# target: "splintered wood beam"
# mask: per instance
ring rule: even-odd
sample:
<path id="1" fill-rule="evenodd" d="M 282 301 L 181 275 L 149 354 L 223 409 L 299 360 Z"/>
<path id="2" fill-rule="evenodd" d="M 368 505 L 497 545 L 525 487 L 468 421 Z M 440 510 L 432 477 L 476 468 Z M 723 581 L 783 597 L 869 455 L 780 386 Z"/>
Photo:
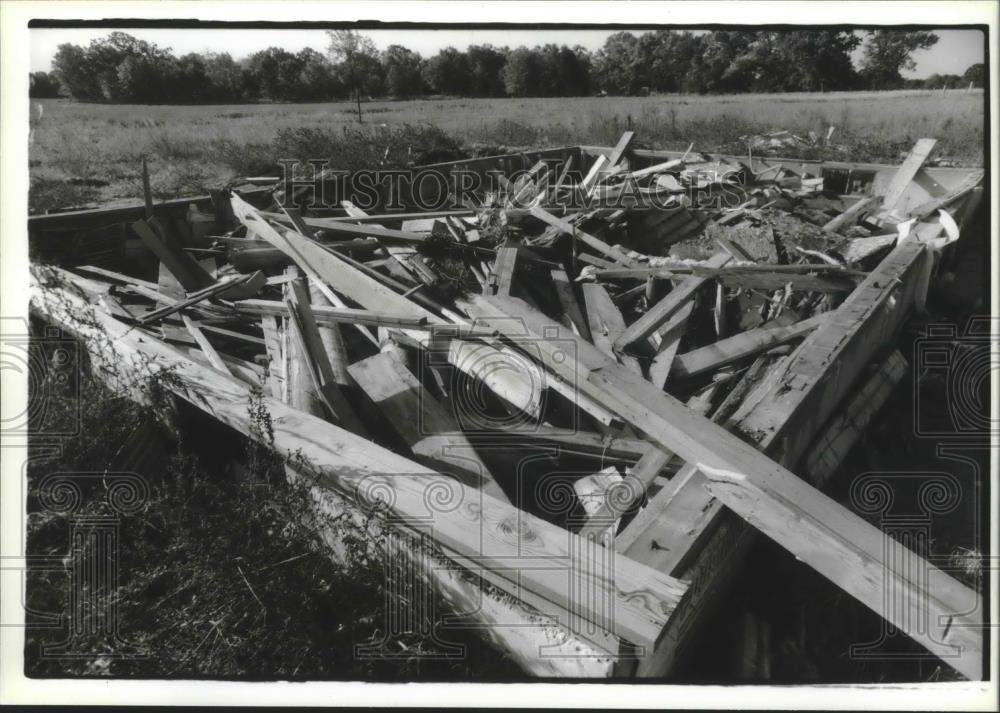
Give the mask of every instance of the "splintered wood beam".
<path id="1" fill-rule="evenodd" d="M 706 281 L 705 277 L 691 276 L 681 281 L 662 299 L 654 305 L 636 321 L 627 327 L 614 343 L 614 351 L 621 352 L 635 342 L 647 338 L 691 300 Z M 718 252 L 707 261 L 707 266 L 713 268 L 722 267 L 732 259 L 727 252 Z"/>
<path id="2" fill-rule="evenodd" d="M 920 286 L 914 277 L 928 256 L 921 241 L 938 235 L 943 228 L 938 223 L 921 223 L 916 226 L 908 239 L 899 244 L 838 308 L 830 313 L 830 317 L 805 339 L 768 397 L 762 400 L 744 420 L 745 431 L 760 434 L 770 441 L 777 438 L 783 445 L 774 455 L 782 462 L 791 457 L 800 457 L 813 437 L 837 408 L 878 347 L 888 342 L 898 331 L 908 315 Z"/>
<path id="3" fill-rule="evenodd" d="M 566 158 L 561 171 L 553 188 L 553 194 L 557 197 L 560 189 L 563 185 L 573 165 L 574 157 L 571 155 Z"/>
<path id="4" fill-rule="evenodd" d="M 573 224 L 555 216 L 539 206 L 533 206 L 528 210 L 533 216 L 564 233 L 573 237 L 589 247 L 615 262 L 628 266 L 633 266 L 637 262 L 621 250 L 608 244 L 600 239 L 581 230 Z"/>
<path id="5" fill-rule="evenodd" d="M 716 342 L 700 348 L 675 356 L 672 369 L 677 376 L 687 377 L 696 375 L 719 368 L 730 363 L 753 355 L 760 352 L 805 336 L 829 319 L 831 313 L 823 313 L 791 325 L 777 326 L 762 326 Z"/>
<path id="6" fill-rule="evenodd" d="M 323 504 L 332 492 L 365 509 L 383 511 L 394 529 L 418 536 L 432 526 L 437 555 L 481 575 L 518 601 L 527 596 L 543 615 L 554 617 L 553 625 L 570 631 L 585 648 L 603 632 L 649 646 L 686 591 L 688 585 L 620 556 L 609 561 L 604 551 L 561 528 L 327 422 L 290 407 L 271 397 L 256 395 L 240 381 L 192 361 L 162 341 L 140 333 L 90 305 L 75 289 L 61 285 L 72 284 L 72 274 L 59 269 L 32 267 L 31 312 L 81 339 L 91 351 L 92 363 L 107 367 L 102 373 L 110 379 L 127 374 L 137 382 L 163 372 L 171 374 L 164 384 L 181 398 L 230 427 L 275 449 L 307 482 L 316 501 Z M 257 400 L 271 418 L 273 438 L 256 427 L 247 404 Z M 473 602 L 478 592 L 485 607 L 496 597 L 476 584 L 464 589 L 463 602 Z M 518 660 L 542 659 L 547 638 L 533 638 L 531 654 Z M 428 565 L 428 574 L 435 579 L 446 575 Z M 498 621 L 506 621 L 505 611 L 493 608 Z M 500 641 L 511 641 L 503 632 L 497 634 Z M 531 626 L 524 615 L 521 626 Z"/>
<path id="7" fill-rule="evenodd" d="M 266 355 L 268 361 L 267 370 L 267 382 L 272 397 L 284 401 L 287 392 L 285 384 L 286 375 L 284 367 L 283 340 L 280 323 L 277 317 L 265 314 L 262 318 L 262 329 L 264 336 Z"/>
<path id="8" fill-rule="evenodd" d="M 423 262 L 421 257 L 412 252 L 412 248 L 406 248 L 387 244 L 384 249 L 389 253 L 391 260 L 409 275 L 416 275 L 419 280 L 428 285 L 435 283 L 436 277 Z M 362 218 L 369 217 L 367 213 L 348 200 L 344 200 L 340 203 L 351 218 Z M 373 222 L 369 224 L 377 228 L 383 228 L 378 224 Z M 406 223 L 402 227 L 406 231 Z"/>
<path id="9" fill-rule="evenodd" d="M 325 249 L 319 244 L 292 231 L 280 234 L 250 205 L 233 195 L 232 202 L 234 213 L 238 219 L 260 236 L 286 252 L 323 291 L 323 295 L 339 306 L 346 306 L 333 291 L 331 287 L 370 310 L 416 319 L 424 319 L 429 325 L 443 325 L 444 320 L 361 270 L 348 259 Z M 542 377 L 536 366 L 526 359 L 512 359 L 501 350 L 487 344 L 451 340 L 445 356 L 448 362 L 470 377 L 482 381 L 495 393 L 513 407 L 534 417 L 540 414 Z M 397 333 L 423 346 L 431 347 L 431 335 L 427 330 L 401 329 Z"/>
<path id="10" fill-rule="evenodd" d="M 320 324 L 320 320 L 316 319 L 321 340 L 333 371 L 334 379 L 338 386 L 348 386 L 353 383 L 346 368 L 349 362 L 345 341 L 339 324 Z M 309 295 L 312 305 L 312 311 L 315 319 L 317 310 L 334 309 L 313 280 L 309 280 Z"/>
<path id="11" fill-rule="evenodd" d="M 322 306 L 316 305 L 311 308 L 317 324 L 328 326 L 342 324 L 389 327 L 403 329 L 425 330 L 429 328 L 427 317 L 404 316 L 377 312 L 371 310 L 355 308 Z M 274 300 L 251 299 L 234 302 L 232 307 L 237 313 L 263 315 L 287 316 L 287 306 L 282 302 Z"/>
<path id="12" fill-rule="evenodd" d="M 793 354 L 780 360 L 761 377 L 737 409 L 721 407 L 717 412 L 727 423 L 727 427 L 751 435 L 758 447 L 787 467 L 798 462 L 847 394 L 856 386 L 858 376 L 876 353 L 890 341 L 910 311 L 914 298 L 914 275 L 925 255 L 918 240 L 909 240 L 897 247 L 835 313 L 835 317 L 814 331 Z M 670 574 L 701 583 L 679 611 L 651 656 L 639 663 L 639 676 L 659 676 L 670 670 L 710 607 L 708 603 L 717 600 L 718 581 L 726 581 L 752 540 L 750 529 L 745 523 L 723 509 L 704 487 L 704 477 L 694 468 L 685 468 L 671 480 L 677 492 L 662 490 L 616 540 L 627 546 L 621 551 Z M 915 228 L 916 235 L 929 240 L 939 233 L 942 226 L 922 223 Z M 734 392 L 749 380 L 745 376 Z"/>
<path id="13" fill-rule="evenodd" d="M 215 283 L 214 278 L 199 265 L 197 261 L 181 248 L 177 247 L 169 237 L 157 233 L 146 220 L 139 220 L 131 224 L 133 231 L 139 236 L 143 243 L 167 268 L 181 284 L 187 292 L 195 292 L 211 286 Z"/>
<path id="14" fill-rule="evenodd" d="M 283 341 L 282 350 L 286 380 L 285 400 L 289 405 L 306 413 L 338 423 L 334 406 L 327 401 L 321 387 L 322 379 L 318 372 L 316 363 L 310 358 L 301 322 L 289 300 L 291 292 L 291 284 L 300 280 L 298 269 L 293 264 L 285 269 L 294 279 L 283 286 L 286 302 L 287 317 L 284 321 Z"/>
<path id="15" fill-rule="evenodd" d="M 757 289 L 771 291 L 791 285 L 792 289 L 822 292 L 848 292 L 854 289 L 858 280 L 864 277 L 865 273 L 839 266 L 811 264 L 807 265 L 732 265 L 721 268 L 714 268 L 707 265 L 682 265 L 620 270 L 597 270 L 593 276 L 599 280 L 636 279 L 645 280 L 649 278 L 674 279 L 681 280 L 687 275 L 716 280 L 728 287 Z"/>
<path id="16" fill-rule="evenodd" d="M 140 286 L 155 292 L 159 289 L 158 283 L 152 282 L 134 277 L 96 266 L 89 265 L 73 266 L 74 271 L 81 271 L 97 275 L 130 285 Z"/>
<path id="17" fill-rule="evenodd" d="M 596 184 L 600 176 L 608 162 L 606 156 L 602 154 L 597 157 L 580 185 L 585 194 L 589 195 Z"/>
<path id="18" fill-rule="evenodd" d="M 648 449 L 650 443 L 639 439 L 596 433 L 573 428 L 561 428 L 538 423 L 529 429 L 516 429 L 505 433 L 498 425 L 494 430 L 466 434 L 471 440 L 488 442 L 514 440 L 520 443 L 537 443 L 543 446 L 558 448 L 560 453 L 570 453 L 587 457 L 634 464 Z"/>
<path id="19" fill-rule="evenodd" d="M 633 140 L 635 135 L 633 131 L 625 131 L 607 158 L 607 165 L 609 170 L 615 168 L 626 154 Z"/>
<path id="20" fill-rule="evenodd" d="M 625 330 L 625 322 L 623 316 L 602 285 L 595 283 L 582 283 L 582 287 L 593 344 L 600 350 L 611 358 L 618 360 L 636 373 L 642 373 L 638 360 L 634 357 L 623 354 L 619 355 L 614 352 L 613 345 Z"/>
<path id="21" fill-rule="evenodd" d="M 864 212 L 878 203 L 880 199 L 876 196 L 871 196 L 860 199 L 838 215 L 822 226 L 822 230 L 829 232 L 837 232 L 843 228 L 854 224 Z"/>
<path id="22" fill-rule="evenodd" d="M 625 175 L 626 179 L 636 180 L 662 173 L 675 170 L 683 167 L 684 162 L 681 158 L 668 161 L 653 165 L 645 168 L 632 171 Z"/>
<path id="23" fill-rule="evenodd" d="M 909 368 L 906 359 L 897 351 L 893 351 L 889 356 L 865 382 L 861 388 L 842 411 L 834 416 L 811 446 L 803 468 L 811 482 L 821 486 L 828 482 L 902 379 L 907 375 Z"/>
<path id="24" fill-rule="evenodd" d="M 140 319 L 139 323 L 145 325 L 195 305 L 210 298 L 219 296 L 238 284 L 248 282 L 257 275 L 260 275 L 259 283 L 263 286 L 263 273 L 256 273 L 251 276 L 236 276 L 222 280 L 192 294 L 181 300 L 174 301 L 166 306 L 149 313 Z"/>
<path id="25" fill-rule="evenodd" d="M 296 279 L 286 284 L 286 303 L 289 317 L 288 322 L 297 340 L 297 344 L 307 365 L 315 390 L 321 397 L 330 417 L 337 423 L 359 435 L 366 435 L 366 430 L 338 386 L 336 377 L 313 314 L 309 292 L 302 279 Z"/>
<path id="26" fill-rule="evenodd" d="M 613 540 L 614 531 L 609 529 L 627 512 L 644 497 L 646 491 L 660 472 L 669 464 L 674 454 L 657 446 L 651 445 L 632 468 L 628 469 L 627 474 L 621 485 L 617 486 L 612 492 L 608 492 L 598 508 L 590 514 L 586 523 L 576 533 L 583 537 L 598 537 L 606 547 L 612 544 L 604 535 L 610 534 Z"/>
<path id="27" fill-rule="evenodd" d="M 891 180 L 884 193 L 882 199 L 880 215 L 889 215 L 897 205 L 905 192 L 937 143 L 937 139 L 923 138 L 918 140 Z"/>
<path id="28" fill-rule="evenodd" d="M 429 465 L 454 476 L 504 502 L 510 501 L 466 437 L 459 430 L 455 417 L 425 389 L 418 379 L 410 372 L 397 349 L 391 349 L 352 364 L 348 368 L 355 381 L 375 404 L 407 444 L 415 455 L 427 461 Z"/>
<path id="29" fill-rule="evenodd" d="M 650 341 L 656 344 L 657 352 L 649 366 L 649 380 L 659 388 L 663 389 L 669 377 L 681 341 L 685 332 L 687 322 L 694 308 L 693 302 L 688 301 L 671 317 L 650 336 Z"/>
<path id="30" fill-rule="evenodd" d="M 575 377 L 577 388 L 614 412 L 665 450 L 673 451 L 709 478 L 704 486 L 732 510 L 811 567 L 971 679 L 982 675 L 982 609 L 979 595 L 801 479 L 751 445 L 689 409 L 665 393 L 653 393 L 648 383 L 515 298 L 475 298 L 476 316 L 502 330 L 511 330 L 510 318 L 516 315 L 538 341 L 532 343 L 547 369 Z M 575 343 L 575 355 L 567 359 L 564 338 Z M 886 590 L 893 592 L 892 602 L 886 600 Z"/>
<path id="31" fill-rule="evenodd" d="M 183 322 L 187 330 L 213 367 L 222 372 L 231 375 L 231 371 L 210 342 L 205 336 L 199 326 L 186 315 L 182 315 Z"/>
<path id="32" fill-rule="evenodd" d="M 518 252 L 516 247 L 505 246 L 499 248 L 488 281 L 489 294 L 509 295 Z"/>
<path id="33" fill-rule="evenodd" d="M 361 225 L 341 220 L 337 220 L 305 217 L 300 219 L 310 228 L 319 228 L 332 233 L 364 238 L 372 237 L 380 241 L 416 245 L 425 242 L 429 234 L 416 233 L 380 227 L 373 225 Z M 293 220 L 284 214 L 265 211 L 259 211 L 261 217 L 294 227 Z"/>
<path id="34" fill-rule="evenodd" d="M 549 270 L 555 292 L 563 311 L 564 321 L 568 321 L 567 325 L 574 330 L 576 334 L 588 340 L 592 339 L 588 323 L 577 297 L 574 286 L 563 268 Z"/>

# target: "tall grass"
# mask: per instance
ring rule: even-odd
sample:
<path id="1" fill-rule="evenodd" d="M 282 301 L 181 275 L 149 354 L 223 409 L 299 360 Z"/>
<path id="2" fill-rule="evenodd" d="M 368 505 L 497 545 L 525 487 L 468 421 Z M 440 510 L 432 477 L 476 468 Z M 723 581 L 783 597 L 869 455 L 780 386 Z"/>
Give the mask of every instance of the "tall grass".
<path id="1" fill-rule="evenodd" d="M 458 144 L 477 152 L 536 146 L 613 143 L 626 128 L 637 132 L 637 141 L 646 147 L 683 150 L 693 141 L 697 150 L 745 152 L 744 135 L 781 130 L 822 134 L 834 126 L 833 143 L 843 147 L 836 158 L 894 163 L 921 136 L 937 137 L 940 154 L 966 165 L 982 164 L 984 97 L 982 91 L 953 90 L 946 93 L 925 91 L 709 96 L 604 97 L 541 99 L 435 99 L 365 104 L 365 123 L 358 126 L 349 103 L 218 106 L 148 106 L 83 104 L 60 100 L 45 100 L 45 114 L 31 151 L 31 171 L 34 182 L 98 179 L 105 184 L 94 198 L 103 201 L 140 197 L 139 164 L 143 154 L 151 160 L 153 193 L 160 198 L 177 197 L 220 185 L 235 176 L 251 174 L 274 165 L 281 158 L 330 158 L 349 170 L 351 159 L 365 156 L 369 166 L 387 150 L 398 155 L 403 143 L 415 144 L 405 158 L 416 160 L 442 149 L 450 155 Z"/>

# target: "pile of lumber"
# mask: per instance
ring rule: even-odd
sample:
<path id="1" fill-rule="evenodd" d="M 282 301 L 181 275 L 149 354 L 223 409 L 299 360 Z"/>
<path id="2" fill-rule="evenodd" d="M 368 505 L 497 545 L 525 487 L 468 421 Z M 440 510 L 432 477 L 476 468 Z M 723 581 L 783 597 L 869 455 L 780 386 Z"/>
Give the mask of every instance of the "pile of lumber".
<path id="1" fill-rule="evenodd" d="M 130 226 L 159 262 L 156 280 L 94 266 L 33 267 L 33 310 L 85 339 L 104 359 L 172 370 L 176 392 L 228 425 L 251 434 L 247 395 L 261 393 L 275 427 L 272 443 L 316 483 L 363 507 L 379 499 L 405 532 L 427 532 L 442 557 L 546 616 L 594 660 L 622 661 L 626 650 L 640 676 L 665 672 L 690 624 L 681 614 L 697 582 L 691 570 L 729 517 L 759 530 L 967 676 L 981 676 L 980 596 L 819 491 L 822 484 L 901 369 L 891 341 L 932 273 L 935 241 L 947 240 L 955 221 L 934 211 L 965 199 L 972 184 L 914 215 L 923 221 L 903 228 L 895 205 L 930 150 L 922 141 L 882 197 L 824 191 L 823 179 L 695 153 L 639 168 L 633 160 L 631 131 L 574 176 L 569 163 L 540 162 L 473 206 L 447 211 L 370 215 L 345 200 L 336 215 L 304 215 L 280 189 L 256 207 L 232 192 L 205 249 L 187 250 L 157 221 L 154 206 Z M 522 632 L 497 624 L 492 637 L 531 670 L 549 675 L 593 675 L 593 669 L 555 667 Z M 474 600 L 467 583 L 437 572 L 438 583 L 463 603 Z M 802 478 L 794 474 L 813 442 L 820 445 Z M 863 393 L 868 404 L 850 403 L 850 393 Z"/>

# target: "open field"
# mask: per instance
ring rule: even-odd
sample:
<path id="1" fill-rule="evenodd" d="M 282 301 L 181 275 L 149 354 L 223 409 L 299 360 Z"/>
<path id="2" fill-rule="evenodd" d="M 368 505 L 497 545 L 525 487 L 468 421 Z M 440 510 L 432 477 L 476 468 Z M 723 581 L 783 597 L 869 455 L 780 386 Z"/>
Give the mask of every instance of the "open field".
<path id="1" fill-rule="evenodd" d="M 628 127 L 636 131 L 641 146 L 682 150 L 693 141 L 697 150 L 745 153 L 742 136 L 784 130 L 805 136 L 811 131 L 823 136 L 831 125 L 835 128 L 830 147 L 808 149 L 802 158 L 833 158 L 894 163 L 922 136 L 938 138 L 938 154 L 965 165 L 982 164 L 984 101 L 983 90 L 917 91 L 709 96 L 606 97 L 543 99 L 456 99 L 369 102 L 363 105 L 364 125 L 358 126 L 352 103 L 201 106 L 100 105 L 43 99 L 44 114 L 31 149 L 31 212 L 141 197 L 140 162 L 143 154 L 149 158 L 154 195 L 165 198 L 202 193 L 238 176 L 273 172 L 278 158 L 328 158 L 335 167 L 373 166 L 388 155 L 388 163 L 455 158 L 475 150 L 588 143 L 613 144 Z"/>

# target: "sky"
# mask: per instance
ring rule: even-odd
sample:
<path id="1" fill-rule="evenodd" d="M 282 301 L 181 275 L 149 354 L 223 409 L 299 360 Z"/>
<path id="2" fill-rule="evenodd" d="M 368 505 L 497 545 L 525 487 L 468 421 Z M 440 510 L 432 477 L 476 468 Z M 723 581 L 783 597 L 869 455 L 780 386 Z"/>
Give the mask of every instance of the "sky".
<path id="1" fill-rule="evenodd" d="M 136 37 L 170 49 L 177 55 L 193 52 L 229 52 L 236 60 L 271 46 L 278 46 L 294 53 L 308 46 L 323 52 L 327 44 L 325 31 L 310 29 L 138 29 L 126 31 Z M 401 44 L 427 57 L 448 46 L 464 49 L 473 44 L 490 44 L 513 47 L 552 43 L 573 46 L 579 44 L 592 51 L 600 49 L 611 30 L 373 30 L 362 32 L 372 39 L 380 51 L 393 44 Z M 984 61 L 983 33 L 977 30 L 938 30 L 939 41 L 933 48 L 914 53 L 916 69 L 902 73 L 906 78 L 925 78 L 933 74 L 961 74 L 972 64 Z M 94 29 L 31 29 L 30 71 L 48 71 L 59 44 L 70 42 L 84 47 L 93 39 L 107 35 L 110 30 Z M 856 63 L 862 54 L 859 49 L 853 57 Z"/>

